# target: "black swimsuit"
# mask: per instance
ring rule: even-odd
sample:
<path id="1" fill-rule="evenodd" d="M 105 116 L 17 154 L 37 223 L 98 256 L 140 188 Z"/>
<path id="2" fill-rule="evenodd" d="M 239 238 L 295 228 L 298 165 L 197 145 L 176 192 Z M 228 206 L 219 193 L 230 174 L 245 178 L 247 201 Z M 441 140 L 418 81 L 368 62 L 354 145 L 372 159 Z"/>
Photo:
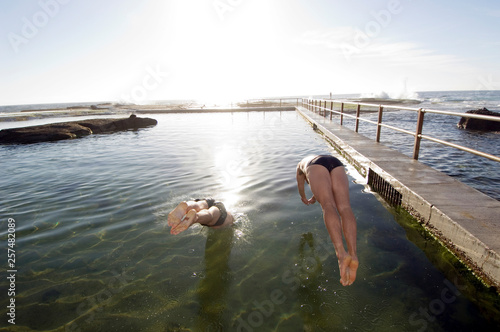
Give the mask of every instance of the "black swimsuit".
<path id="1" fill-rule="evenodd" d="M 342 162 L 336 158 L 330 155 L 318 155 L 309 162 L 306 167 L 313 165 L 320 165 L 325 167 L 330 172 L 335 168 L 341 166 L 343 166 Z"/>
<path id="2" fill-rule="evenodd" d="M 223 203 L 215 201 L 215 199 L 211 198 L 205 198 L 203 199 L 195 199 L 196 202 L 204 200 L 207 202 L 208 208 L 214 206 L 218 208 L 220 212 L 220 216 L 215 224 L 211 225 L 205 225 L 209 227 L 219 226 L 223 224 L 227 216 L 227 212 L 225 207 Z"/>

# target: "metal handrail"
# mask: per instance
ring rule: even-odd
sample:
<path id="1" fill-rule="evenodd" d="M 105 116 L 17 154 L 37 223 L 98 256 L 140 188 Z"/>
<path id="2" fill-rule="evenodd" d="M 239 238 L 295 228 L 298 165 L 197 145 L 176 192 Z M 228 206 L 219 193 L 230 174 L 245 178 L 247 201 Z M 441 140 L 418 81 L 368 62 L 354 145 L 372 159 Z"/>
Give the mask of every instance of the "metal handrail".
<path id="1" fill-rule="evenodd" d="M 491 159 L 490 156 L 493 156 L 492 155 L 479 151 L 459 145 L 435 138 L 425 135 L 421 135 L 421 139 L 422 138 L 438 143 L 451 147 L 464 151 L 478 155 L 487 158 Z M 500 162 L 500 158 L 496 157 L 496 159 L 492 159 Z"/>
<path id="2" fill-rule="evenodd" d="M 417 111 L 421 110 L 426 113 L 464 117 L 480 119 L 493 121 L 500 122 L 500 117 L 491 116 L 487 115 L 454 112 L 435 110 L 431 109 L 415 108 L 410 107 L 389 105 L 375 104 L 365 103 L 349 102 L 340 100 L 320 99 L 307 99 L 310 100 L 316 100 L 322 102 L 331 102 L 341 104 L 357 105 L 373 107 L 378 107 L 382 106 L 385 109 L 407 110 L 412 111 Z M 329 111 L 331 110 L 325 109 Z"/>
<path id="3" fill-rule="evenodd" d="M 420 143 L 422 139 L 428 140 L 437 143 L 464 151 L 495 161 L 500 162 L 500 157 L 477 150 L 449 142 L 426 135 L 422 134 L 423 123 L 425 114 L 427 113 L 451 116 L 456 116 L 495 121 L 500 122 L 500 117 L 474 114 L 453 112 L 419 108 L 415 108 L 400 106 L 350 102 L 340 100 L 322 99 L 302 99 L 302 105 L 315 112 L 323 110 L 326 117 L 326 112 L 330 112 L 330 120 L 333 113 L 341 115 L 340 125 L 342 125 L 344 116 L 355 119 L 355 131 L 358 132 L 359 121 L 366 122 L 377 126 L 376 141 L 380 142 L 381 127 L 387 128 L 413 136 L 415 140 L 413 154 L 413 159 L 418 160 L 420 148 Z M 384 109 L 389 109 L 406 110 L 418 112 L 418 117 L 416 131 L 412 132 L 398 127 L 382 123 L 382 115 Z M 369 120 L 360 117 L 361 106 L 378 107 L 378 121 Z M 356 115 L 346 114 L 344 111 L 344 104 L 357 106 Z M 341 111 L 333 110 L 333 104 L 340 104 Z M 327 102 L 332 104 L 330 110 L 326 106 Z M 322 105 L 324 102 L 324 108 Z"/>

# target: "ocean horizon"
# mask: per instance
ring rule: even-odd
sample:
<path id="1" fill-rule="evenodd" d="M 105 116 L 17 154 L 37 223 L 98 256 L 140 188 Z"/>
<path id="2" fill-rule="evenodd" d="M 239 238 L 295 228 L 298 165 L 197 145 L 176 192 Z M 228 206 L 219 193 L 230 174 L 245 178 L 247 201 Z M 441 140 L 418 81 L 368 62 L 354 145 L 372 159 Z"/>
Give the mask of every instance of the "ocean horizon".
<path id="1" fill-rule="evenodd" d="M 207 107 L 215 105 L 230 106 L 239 103 L 243 103 L 249 100 L 270 100 L 312 98 L 336 99 L 349 101 L 350 100 L 371 100 L 376 99 L 377 103 L 381 103 L 385 100 L 389 102 L 400 101 L 406 103 L 410 107 L 413 105 L 420 105 L 416 108 L 439 109 L 444 109 L 448 108 L 453 111 L 466 111 L 470 108 L 479 107 L 485 107 L 493 111 L 500 111 L 500 90 L 458 90 L 456 91 L 422 91 L 416 92 L 412 91 L 390 92 L 382 91 L 370 93 L 326 94 L 303 95 L 289 96 L 271 96 L 242 99 L 236 99 L 229 101 L 217 103 L 205 101 L 197 98 L 185 99 L 151 100 L 145 101 L 136 105 L 164 105 L 193 104 L 193 107 L 206 105 Z M 67 102 L 41 103 L 32 103 L 8 105 L 0 105 L 0 112 L 5 113 L 36 110 L 54 109 L 76 107 L 91 107 L 92 105 L 121 104 L 128 104 L 124 101 L 116 100 L 107 100 L 105 101 Z"/>

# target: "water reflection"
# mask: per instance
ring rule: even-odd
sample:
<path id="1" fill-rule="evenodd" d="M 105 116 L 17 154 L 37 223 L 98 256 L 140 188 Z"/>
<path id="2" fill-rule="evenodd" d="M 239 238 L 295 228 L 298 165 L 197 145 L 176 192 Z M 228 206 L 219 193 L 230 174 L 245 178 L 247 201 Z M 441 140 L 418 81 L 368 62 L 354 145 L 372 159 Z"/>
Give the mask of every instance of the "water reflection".
<path id="1" fill-rule="evenodd" d="M 205 248 L 205 273 L 199 284 L 197 291 L 200 306 L 198 314 L 197 331 L 219 331 L 228 330 L 229 323 L 228 317 L 224 317 L 227 305 L 227 293 L 232 281 L 232 274 L 229 265 L 229 257 L 230 257 L 234 233 L 234 227 L 227 227 L 229 228 L 215 230 L 209 228 Z"/>

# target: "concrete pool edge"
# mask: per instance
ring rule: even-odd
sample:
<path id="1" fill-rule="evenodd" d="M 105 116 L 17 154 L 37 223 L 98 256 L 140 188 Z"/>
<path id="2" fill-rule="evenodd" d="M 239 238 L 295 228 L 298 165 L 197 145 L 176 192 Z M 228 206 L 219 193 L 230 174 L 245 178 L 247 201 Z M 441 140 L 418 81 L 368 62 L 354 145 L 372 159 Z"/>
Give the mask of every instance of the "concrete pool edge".
<path id="1" fill-rule="evenodd" d="M 250 112 L 270 112 L 295 111 L 296 107 L 292 106 L 245 107 L 231 108 L 169 108 L 149 107 L 145 105 L 139 108 L 131 106 L 127 108 L 101 109 L 82 108 L 68 109 L 35 110 L 25 111 L 0 113 L 0 123 L 6 123 L 18 121 L 22 121 L 54 118 L 61 117 L 83 117 L 94 116 L 98 117 L 105 116 L 128 116 L 131 114 L 177 114 L 200 113 L 227 113 Z"/>
<path id="2" fill-rule="evenodd" d="M 133 113 L 154 114 L 161 114 L 178 113 L 182 114 L 189 113 L 226 113 L 249 112 L 266 112 L 289 111 L 295 111 L 297 107 L 293 106 L 282 106 L 280 107 L 252 107 L 230 108 L 203 108 L 173 109 L 163 109 L 165 110 L 157 109 L 143 109 L 133 110 L 132 109 Z"/>
<path id="3" fill-rule="evenodd" d="M 295 109 L 307 121 L 313 125 L 359 172 L 366 179 L 370 170 L 382 178 L 401 194 L 401 206 L 418 220 L 432 234 L 467 265 L 483 282 L 500 292 L 500 240 L 500 221 L 495 219 L 500 215 L 500 202 L 448 176 L 394 150 L 350 130 L 300 106 Z"/>

